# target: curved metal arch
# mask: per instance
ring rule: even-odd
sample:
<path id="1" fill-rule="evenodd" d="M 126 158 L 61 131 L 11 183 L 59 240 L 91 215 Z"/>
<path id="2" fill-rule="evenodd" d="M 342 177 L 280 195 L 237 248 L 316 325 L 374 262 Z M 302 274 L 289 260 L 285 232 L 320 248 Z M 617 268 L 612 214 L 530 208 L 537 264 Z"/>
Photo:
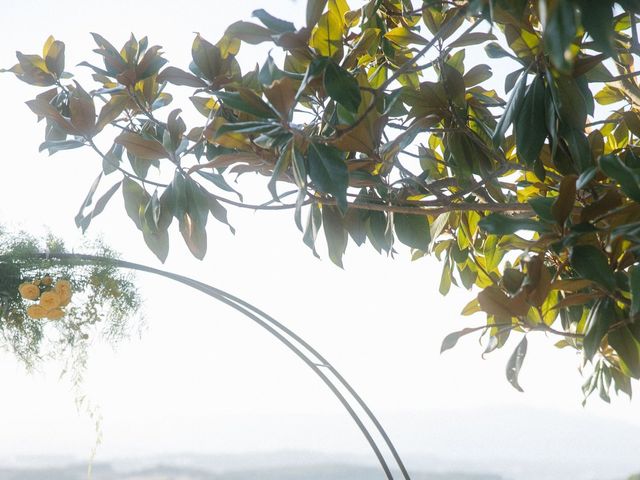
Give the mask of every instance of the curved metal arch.
<path id="1" fill-rule="evenodd" d="M 339 389 L 341 385 L 364 412 L 366 417 L 373 425 L 391 454 L 404 480 L 410 480 L 409 474 L 397 450 L 379 421 L 361 397 L 355 390 L 329 361 L 303 339 L 287 327 L 266 313 L 242 299 L 215 287 L 179 274 L 132 262 L 95 255 L 69 253 L 49 254 L 33 254 L 34 258 L 63 261 L 68 263 L 109 264 L 122 268 L 150 273 L 182 283 L 220 301 L 246 316 L 267 331 L 303 361 L 325 384 L 337 398 L 355 423 L 369 444 L 388 480 L 394 480 L 394 475 L 383 454 L 380 447 L 362 419 L 354 409 L 352 404 Z M 338 386 L 325 374 L 324 369 L 328 370 L 338 382 Z"/>

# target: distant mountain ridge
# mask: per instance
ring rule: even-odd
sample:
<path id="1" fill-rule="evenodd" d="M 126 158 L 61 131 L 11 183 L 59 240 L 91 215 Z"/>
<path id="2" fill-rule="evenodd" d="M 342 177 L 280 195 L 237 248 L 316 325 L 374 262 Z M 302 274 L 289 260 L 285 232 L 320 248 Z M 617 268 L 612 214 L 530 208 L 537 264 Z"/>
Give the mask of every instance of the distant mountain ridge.
<path id="1" fill-rule="evenodd" d="M 272 468 L 216 473 L 187 467 L 165 466 L 161 465 L 141 470 L 124 472 L 115 470 L 110 464 L 100 464 L 94 466 L 92 470 L 92 480 L 257 480 L 383 480 L 384 476 L 377 468 L 340 464 L 325 464 L 313 466 L 271 467 Z M 0 480 L 87 480 L 87 468 L 84 464 L 60 468 L 38 469 L 0 469 Z M 490 474 L 446 473 L 436 473 L 416 472 L 411 475 L 413 480 L 506 480 L 502 477 Z"/>

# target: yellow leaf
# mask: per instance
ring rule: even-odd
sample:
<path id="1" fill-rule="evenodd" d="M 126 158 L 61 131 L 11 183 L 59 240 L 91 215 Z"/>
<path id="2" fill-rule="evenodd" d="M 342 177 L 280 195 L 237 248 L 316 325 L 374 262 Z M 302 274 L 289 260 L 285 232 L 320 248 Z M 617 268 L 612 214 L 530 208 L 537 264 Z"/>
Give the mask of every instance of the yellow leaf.
<path id="1" fill-rule="evenodd" d="M 418 44 L 425 45 L 429 42 L 425 38 L 410 30 L 405 27 L 397 27 L 392 29 L 385 34 L 385 38 L 398 45 L 403 46 L 407 46 L 411 44 Z"/>
<path id="2" fill-rule="evenodd" d="M 54 43 L 55 39 L 52 35 L 50 35 L 45 42 L 44 46 L 43 47 L 42 56 L 44 59 L 48 55 L 50 47 Z"/>
<path id="3" fill-rule="evenodd" d="M 468 316 L 481 311 L 479 302 L 478 302 L 477 298 L 474 298 L 465 306 L 461 312 L 461 315 L 466 316 Z"/>
<path id="4" fill-rule="evenodd" d="M 239 38 L 235 37 L 225 34 L 218 42 L 216 45 L 220 50 L 221 55 L 224 60 L 229 55 L 237 55 L 241 46 L 241 42 Z"/>
<path id="5" fill-rule="evenodd" d="M 343 21 L 335 10 L 330 8 L 328 12 L 322 15 L 318 23 L 313 29 L 309 43 L 310 47 L 314 49 L 319 55 L 330 57 L 335 56 L 339 57 L 342 53 L 342 47 Z"/>

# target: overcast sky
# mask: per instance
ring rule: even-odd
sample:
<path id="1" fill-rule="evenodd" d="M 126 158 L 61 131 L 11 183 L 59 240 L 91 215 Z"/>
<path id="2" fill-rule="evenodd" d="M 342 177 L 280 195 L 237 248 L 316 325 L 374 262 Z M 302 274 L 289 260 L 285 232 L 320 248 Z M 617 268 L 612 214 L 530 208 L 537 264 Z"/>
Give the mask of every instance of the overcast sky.
<path id="1" fill-rule="evenodd" d="M 472 294 L 455 289 L 444 299 L 437 291 L 441 268 L 434 257 L 412 262 L 403 248 L 394 260 L 376 254 L 370 246 L 359 249 L 350 244 L 342 271 L 330 263 L 321 245 L 322 261 L 315 259 L 301 240 L 290 213 L 231 211 L 229 216 L 238 233 L 233 237 L 225 226 L 210 221 L 208 254 L 202 263 L 190 257 L 176 230 L 166 268 L 217 285 L 263 308 L 307 339 L 341 370 L 384 421 L 389 420 L 391 433 L 402 450 L 421 451 L 422 447 L 396 419 L 431 414 L 440 410 L 535 407 L 638 423 L 639 403 L 621 399 L 608 406 L 594 398 L 582 409 L 577 356 L 570 351 L 553 348 L 554 339 L 534 335 L 520 378 L 526 393 L 517 393 L 504 379 L 504 366 L 514 344 L 482 361 L 479 343 L 470 337 L 442 356 L 438 350 L 446 333 L 483 320 L 458 315 Z M 99 456 L 170 451 L 235 451 L 292 447 L 334 451 L 367 452 L 367 446 L 326 389 L 301 362 L 244 317 L 202 295 L 163 280 L 140 275 L 137 280 L 144 299 L 145 332 L 115 349 L 101 343 L 93 346 L 85 389 L 103 416 L 104 439 Z M 0 65 L 7 68 L 15 63 L 14 51 L 39 52 L 49 33 L 67 43 L 67 70 L 83 71 L 74 64 L 95 57 L 90 32 L 97 31 L 119 47 L 131 32 L 162 45 L 171 64 L 187 68 L 194 31 L 215 43 L 231 21 L 249 18 L 253 9 L 262 7 L 301 26 L 305 3 L 287 0 L 269 1 L 49 1 L 4 2 L 0 19 Z M 37 152 L 44 128 L 23 103 L 40 91 L 6 74 L 0 76 L 1 121 L 0 221 L 41 233 L 49 228 L 74 244 L 81 239 L 72 220 L 93 178 L 100 170 L 100 160 L 88 150 L 61 152 L 51 157 Z M 95 436 L 88 418 L 77 413 L 69 383 L 58 379 L 60 365 L 49 365 L 30 375 L 7 354 L 0 354 L 0 455 L 47 453 L 87 456 Z M 101 236 L 127 259 L 159 266 L 124 211 L 120 195 L 92 225 L 87 235 Z M 243 46 L 242 64 L 246 68 L 264 60 L 266 49 Z M 240 177 L 241 191 L 255 190 L 257 199 L 267 196 L 261 184 L 248 177 Z M 177 105 L 189 112 L 188 90 L 174 89 Z"/>

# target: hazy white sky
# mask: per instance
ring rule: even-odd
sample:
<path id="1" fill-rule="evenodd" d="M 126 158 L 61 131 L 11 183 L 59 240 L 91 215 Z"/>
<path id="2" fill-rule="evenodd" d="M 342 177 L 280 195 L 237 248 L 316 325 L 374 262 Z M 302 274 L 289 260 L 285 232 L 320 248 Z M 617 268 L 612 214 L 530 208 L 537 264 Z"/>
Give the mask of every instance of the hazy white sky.
<path id="1" fill-rule="evenodd" d="M 585 410 L 581 406 L 578 358 L 570 351 L 558 351 L 542 336 L 532 342 L 520 379 L 527 393 L 519 394 L 504 379 L 504 366 L 511 349 L 495 353 L 483 362 L 476 339 L 468 338 L 441 357 L 439 346 L 446 333 L 467 326 L 471 320 L 458 314 L 472 295 L 456 289 L 445 299 L 437 293 L 441 267 L 433 258 L 412 262 L 403 248 L 395 260 L 379 256 L 369 247 L 348 249 L 344 272 L 331 264 L 325 254 L 319 262 L 303 244 L 290 213 L 256 213 L 232 210 L 229 217 L 238 231 L 234 238 L 225 227 L 211 221 L 209 251 L 203 263 L 191 258 L 176 230 L 166 268 L 217 285 L 259 306 L 295 330 L 328 357 L 357 388 L 382 420 L 434 413 L 443 408 L 464 409 L 539 407 L 609 418 L 623 418 L 638 423 L 639 403 L 621 399 L 608 406 L 593 398 Z M 99 455 L 169 451 L 232 451 L 292 447 L 367 452 L 367 446 L 330 394 L 301 362 L 248 320 L 233 311 L 183 287 L 142 275 L 138 277 L 147 325 L 143 335 L 119 346 L 116 351 L 100 343 L 92 349 L 86 389 L 103 414 L 104 441 Z M 67 43 L 67 70 L 80 71 L 73 65 L 92 56 L 91 31 L 99 32 L 118 47 L 132 31 L 162 45 L 172 64 L 187 68 L 194 31 L 215 42 L 229 22 L 249 18 L 252 9 L 263 7 L 276 15 L 302 24 L 304 1 L 111 1 L 24 1 L 3 3 L 0 21 L 0 65 L 7 68 L 14 63 L 14 51 L 38 52 L 49 33 Z M 7 74 L 0 76 L 1 121 L 0 220 L 41 233 L 49 229 L 75 243 L 81 238 L 72 221 L 91 181 L 101 168 L 99 159 L 88 150 L 61 152 L 52 157 L 36 152 L 44 132 L 24 103 L 39 91 Z M 21 453 L 62 453 L 85 456 L 95 439 L 89 420 L 76 412 L 68 383 L 58 380 L 60 365 L 46 366 L 30 376 L 7 354 L 0 354 L 0 456 Z M 93 222 L 88 235 L 99 235 L 133 261 L 158 265 L 125 213 L 118 194 L 105 213 Z M 389 430 L 402 450 L 422 451 L 418 437 L 403 434 L 408 426 L 392 420 Z M 243 46 L 243 66 L 263 61 L 266 50 Z M 190 111 L 186 90 L 174 89 L 176 104 Z M 242 176 L 240 189 L 263 188 L 260 183 Z"/>

